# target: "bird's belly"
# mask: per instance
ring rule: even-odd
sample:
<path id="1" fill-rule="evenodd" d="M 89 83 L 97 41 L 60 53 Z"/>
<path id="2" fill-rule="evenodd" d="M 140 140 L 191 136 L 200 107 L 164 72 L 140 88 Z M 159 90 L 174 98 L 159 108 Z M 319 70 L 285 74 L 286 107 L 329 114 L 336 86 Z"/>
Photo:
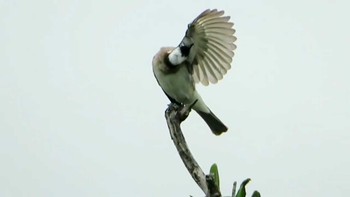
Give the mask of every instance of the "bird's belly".
<path id="1" fill-rule="evenodd" d="M 195 91 L 193 82 L 190 74 L 188 73 L 187 68 L 184 67 L 180 69 L 175 73 L 168 74 L 164 75 L 163 73 L 158 73 L 161 75 L 157 76 L 159 83 L 162 88 L 168 95 L 169 96 L 174 99 L 178 102 L 186 104 L 189 104 L 195 101 L 194 94 Z"/>

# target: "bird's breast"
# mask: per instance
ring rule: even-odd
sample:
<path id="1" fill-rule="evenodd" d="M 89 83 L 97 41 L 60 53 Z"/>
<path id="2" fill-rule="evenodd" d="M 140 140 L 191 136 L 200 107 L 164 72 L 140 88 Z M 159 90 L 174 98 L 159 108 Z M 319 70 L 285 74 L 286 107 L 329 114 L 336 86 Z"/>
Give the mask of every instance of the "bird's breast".
<path id="1" fill-rule="evenodd" d="M 168 95 L 169 96 L 174 99 L 178 102 L 186 104 L 192 103 L 197 98 L 194 98 L 195 89 L 194 84 L 192 77 L 192 76 L 188 71 L 187 67 L 184 65 L 179 65 L 179 67 L 176 72 L 167 72 L 161 71 L 163 70 L 158 67 L 163 65 L 159 65 L 157 66 L 153 66 L 153 70 L 158 82 L 161 87 Z"/>

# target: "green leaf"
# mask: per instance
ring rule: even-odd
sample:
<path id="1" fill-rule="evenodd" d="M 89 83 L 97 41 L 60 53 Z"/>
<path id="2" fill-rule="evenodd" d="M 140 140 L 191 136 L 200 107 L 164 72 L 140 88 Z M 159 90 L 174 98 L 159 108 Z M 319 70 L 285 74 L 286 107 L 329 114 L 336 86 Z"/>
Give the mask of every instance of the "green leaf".
<path id="1" fill-rule="evenodd" d="M 251 179 L 247 178 L 249 179 L 244 180 L 240 186 L 240 187 L 237 193 L 236 197 L 245 197 L 246 195 L 246 191 L 245 186 L 249 183 Z"/>
<path id="2" fill-rule="evenodd" d="M 217 164 L 214 163 L 211 167 L 210 170 L 210 174 L 213 175 L 214 180 L 217 187 L 220 192 L 220 182 L 218 169 Z"/>
<path id="3" fill-rule="evenodd" d="M 254 191 L 252 195 L 252 197 L 261 197 L 260 193 L 258 191 Z"/>

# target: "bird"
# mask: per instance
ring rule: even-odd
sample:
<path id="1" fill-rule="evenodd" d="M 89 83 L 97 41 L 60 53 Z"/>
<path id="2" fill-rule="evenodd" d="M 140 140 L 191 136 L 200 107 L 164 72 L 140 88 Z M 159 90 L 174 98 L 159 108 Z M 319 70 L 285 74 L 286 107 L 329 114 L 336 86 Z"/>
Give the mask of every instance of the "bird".
<path id="1" fill-rule="evenodd" d="M 174 47 L 161 47 L 159 51 L 154 55 L 152 62 L 153 73 L 160 87 L 172 103 L 185 106 L 194 104 L 192 107 L 204 120 L 215 135 L 220 135 L 228 130 L 227 126 L 210 110 L 196 89 L 196 84 L 200 83 L 207 87 L 210 84 L 215 84 L 222 79 L 230 68 L 236 47 L 235 42 L 236 41 L 234 25 L 230 20 L 230 16 L 224 16 L 224 11 L 215 9 L 207 9 L 197 16 L 188 26 L 185 35 L 178 46 Z"/>

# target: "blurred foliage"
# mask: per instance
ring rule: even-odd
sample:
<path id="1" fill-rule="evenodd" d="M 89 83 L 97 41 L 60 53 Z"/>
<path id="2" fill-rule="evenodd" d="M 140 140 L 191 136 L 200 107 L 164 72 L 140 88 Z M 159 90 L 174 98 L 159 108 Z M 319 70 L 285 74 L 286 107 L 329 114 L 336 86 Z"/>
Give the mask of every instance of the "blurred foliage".
<path id="1" fill-rule="evenodd" d="M 220 192 L 220 185 L 219 174 L 217 164 L 214 163 L 211 167 L 210 170 L 210 174 L 214 177 L 214 181 L 217 187 Z M 238 190 L 236 194 L 232 194 L 235 196 L 233 197 L 246 197 L 246 185 L 252 180 L 249 178 L 245 180 L 241 183 L 239 190 L 238 188 Z M 252 197 L 261 197 L 260 193 L 258 191 L 254 191 L 252 195 Z M 235 186 L 237 184 L 234 184 L 234 188 Z M 235 191 L 235 188 L 234 189 Z"/>
<path id="2" fill-rule="evenodd" d="M 218 169 L 217 164 L 214 163 L 211 167 L 210 170 L 210 174 L 213 176 L 215 184 L 218 189 L 219 192 L 220 190 L 220 181 Z"/>

